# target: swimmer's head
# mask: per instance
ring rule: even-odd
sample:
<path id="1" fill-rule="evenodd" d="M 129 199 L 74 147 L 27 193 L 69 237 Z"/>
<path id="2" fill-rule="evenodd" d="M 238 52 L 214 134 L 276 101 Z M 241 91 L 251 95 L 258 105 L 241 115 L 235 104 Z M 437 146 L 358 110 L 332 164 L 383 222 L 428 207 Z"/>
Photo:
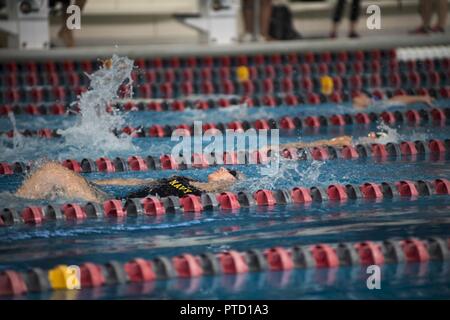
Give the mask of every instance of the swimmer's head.
<path id="1" fill-rule="evenodd" d="M 373 140 L 379 139 L 383 137 L 386 137 L 387 135 L 387 133 L 383 132 L 371 132 L 368 134 L 368 138 L 370 139 L 374 139 Z"/>
<path id="2" fill-rule="evenodd" d="M 112 67 L 112 60 L 110 57 L 109 59 L 101 60 L 102 62 L 103 67 L 106 69 L 111 69 Z"/>
<path id="3" fill-rule="evenodd" d="M 230 182 L 238 180 L 243 179 L 243 174 L 235 170 L 229 170 L 224 167 L 219 168 L 219 169 L 208 175 L 208 181 L 211 182 L 219 182 L 228 181 Z"/>

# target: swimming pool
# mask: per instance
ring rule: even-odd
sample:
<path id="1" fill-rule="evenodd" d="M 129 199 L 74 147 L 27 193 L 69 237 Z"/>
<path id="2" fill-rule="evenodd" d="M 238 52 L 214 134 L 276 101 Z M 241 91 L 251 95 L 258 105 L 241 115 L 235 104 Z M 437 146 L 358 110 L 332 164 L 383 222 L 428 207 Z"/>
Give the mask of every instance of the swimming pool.
<path id="1" fill-rule="evenodd" d="M 138 73 L 135 90 L 138 94 L 131 103 L 142 108 L 150 108 L 150 97 L 142 95 L 150 90 L 157 102 L 168 101 L 169 109 L 183 98 L 181 77 L 190 78 L 190 69 L 212 79 L 202 84 L 194 81 L 190 94 L 201 94 L 182 111 L 119 111 L 118 129 L 144 127 L 141 137 L 124 136 L 120 145 L 108 145 L 108 138 L 84 137 L 80 131 L 73 141 L 52 131 L 76 127 L 81 119 L 79 115 L 39 114 L 53 102 L 47 86 L 33 78 L 30 65 L 2 65 L 3 110 L 14 110 L 14 118 L 0 117 L 0 131 L 16 130 L 14 138 L 1 136 L 1 149 L 0 201 L 3 212 L 0 230 L 0 269 L 24 272 L 31 268 L 45 280 L 46 271 L 60 265 L 82 265 L 82 290 L 46 290 L 42 292 L 27 292 L 39 285 L 24 276 L 29 290 L 20 290 L 20 278 L 12 285 L 11 274 L 2 278 L 3 292 L 16 288 L 18 295 L 3 295 L 2 298 L 47 299 L 180 299 L 364 299 L 421 298 L 440 299 L 449 297 L 448 235 L 450 204 L 448 181 L 450 175 L 448 111 L 448 58 L 403 61 L 393 59 L 391 50 L 348 54 L 350 60 L 342 66 L 335 54 L 321 55 L 296 54 L 298 60 L 291 71 L 284 67 L 294 55 L 241 58 L 196 59 L 199 69 L 191 59 L 171 59 L 136 60 L 136 64 L 147 71 Z M 380 127 L 389 133 L 379 144 L 379 150 L 370 146 L 365 156 L 359 148 L 345 156 L 340 148 L 322 150 L 297 159 L 281 158 L 278 172 L 273 176 L 265 176 L 261 170 L 265 164 L 227 165 L 244 173 L 247 179 L 238 183 L 230 191 L 235 194 L 243 192 L 238 200 L 229 194 L 210 208 L 200 198 L 177 208 L 164 204 L 164 214 L 144 208 L 146 214 L 136 215 L 123 201 L 113 214 L 97 212 L 98 217 L 72 215 L 63 209 L 63 219 L 50 219 L 43 208 L 50 204 L 56 209 L 67 203 L 85 203 L 68 199 L 22 200 L 12 194 L 21 185 L 28 165 L 32 169 L 45 159 L 62 161 L 71 159 L 80 164 L 85 159 L 107 158 L 113 168 L 98 163 L 81 174 L 90 180 L 106 178 L 159 178 L 179 174 L 205 181 L 216 165 L 176 170 L 161 163 L 154 169 L 147 163 L 134 169 L 120 172 L 117 158 L 132 167 L 128 156 L 157 159 L 168 154 L 176 143 L 167 136 L 180 123 L 187 129 L 195 121 L 227 124 L 247 121 L 252 127 L 265 126 L 261 119 L 274 119 L 280 129 L 280 143 L 326 139 L 345 134 L 352 135 L 355 142 Z M 381 116 L 382 110 L 354 111 L 348 101 L 355 86 L 371 91 L 380 89 L 387 94 L 425 90 L 436 97 L 435 110 L 420 104 L 390 107 L 390 114 Z M 237 59 L 265 76 L 233 93 L 220 87 L 233 80 L 233 67 L 226 68 L 229 59 Z M 331 102 L 327 96 L 310 97 L 318 90 L 316 78 L 325 71 L 338 78 L 344 67 L 348 71 L 342 89 L 336 91 L 344 102 Z M 59 87 L 75 85 L 78 73 L 92 63 L 54 63 Z M 240 95 L 251 88 L 256 98 L 271 88 L 267 79 L 272 79 L 273 95 L 281 97 L 278 101 L 254 99 L 259 104 L 253 107 L 243 104 L 228 106 L 221 99 L 240 102 Z M 381 290 L 369 290 L 366 282 L 368 264 L 381 264 Z M 286 105 L 286 75 L 298 69 L 294 84 L 302 90 L 291 93 L 297 97 L 297 105 Z M 130 191 L 131 187 L 106 186 L 111 198 L 122 197 Z M 10 97 L 12 84 L 23 90 L 41 89 L 45 92 Z M 302 88 L 306 65 L 310 65 L 312 88 Z M 150 128 L 157 126 L 173 126 L 161 137 L 152 135 Z M 291 130 L 281 126 L 281 118 L 299 119 Z M 314 264 L 308 264 L 302 250 L 311 250 Z M 22 214 L 25 207 L 40 208 L 30 216 Z M 374 74 L 380 77 L 379 87 L 368 81 Z M 391 252 L 393 243 L 397 245 L 404 259 Z M 332 115 L 346 115 L 341 123 L 332 121 Z M 113 260 L 118 262 L 114 267 L 96 268 Z M 51 134 L 39 136 L 38 129 L 49 128 Z M 142 75 L 154 82 L 150 88 L 145 85 Z M 295 187 L 305 187 L 295 197 L 292 191 Z M 214 108 L 212 101 L 222 101 L 223 106 Z M 381 119 L 394 119 L 386 128 Z M 311 201 L 304 200 L 305 192 L 312 196 Z M 36 68 L 52 68 L 38 63 Z M 65 94 L 64 99 L 73 99 L 72 94 Z M 118 281 L 125 271 L 126 280 Z M 12 81 L 14 70 L 19 76 Z M 269 190 L 256 196 L 260 189 Z M 353 196 L 350 190 L 361 190 Z M 40 103 L 32 102 L 40 95 Z M 412 142 L 402 146 L 401 141 Z"/>

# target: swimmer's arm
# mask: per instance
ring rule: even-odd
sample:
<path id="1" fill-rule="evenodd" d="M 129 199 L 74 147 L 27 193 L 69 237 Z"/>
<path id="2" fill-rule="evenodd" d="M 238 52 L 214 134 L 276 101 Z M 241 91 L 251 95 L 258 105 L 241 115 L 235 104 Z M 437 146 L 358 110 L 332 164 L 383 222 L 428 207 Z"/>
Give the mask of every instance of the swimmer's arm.
<path id="1" fill-rule="evenodd" d="M 109 179 L 97 180 L 91 181 L 94 183 L 98 185 L 112 185 L 131 186 L 142 185 L 150 183 L 154 181 L 153 179 L 125 179 L 117 178 L 115 179 Z"/>
<path id="2" fill-rule="evenodd" d="M 429 96 L 423 95 L 425 96 L 407 96 L 400 95 L 392 97 L 387 101 L 391 102 L 397 102 L 408 105 L 409 104 L 421 102 L 431 106 L 433 105 L 433 98 Z"/>
<path id="3" fill-rule="evenodd" d="M 191 181 L 192 186 L 193 186 L 203 191 L 208 192 L 216 192 L 218 193 L 228 191 L 229 189 L 233 184 L 233 182 L 203 182 L 193 181 L 192 183 Z"/>
<path id="4" fill-rule="evenodd" d="M 350 136 L 342 136 L 331 139 L 319 140 L 307 143 L 303 142 L 296 142 L 284 144 L 279 145 L 281 151 L 282 150 L 290 148 L 297 148 L 316 147 L 325 145 L 330 146 L 339 146 L 350 145 L 352 142 L 352 137 Z"/>

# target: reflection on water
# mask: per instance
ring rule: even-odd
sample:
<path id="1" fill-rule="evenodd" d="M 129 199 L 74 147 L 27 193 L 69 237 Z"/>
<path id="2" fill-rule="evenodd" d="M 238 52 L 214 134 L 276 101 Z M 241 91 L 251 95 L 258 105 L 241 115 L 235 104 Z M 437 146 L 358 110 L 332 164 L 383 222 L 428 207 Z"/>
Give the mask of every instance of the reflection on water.
<path id="1" fill-rule="evenodd" d="M 33 299 L 73 300 L 78 299 L 378 299 L 421 299 L 425 298 L 446 299 L 450 298 L 450 263 L 432 262 L 428 263 L 394 264 L 381 266 L 381 290 L 368 290 L 366 283 L 368 275 L 364 266 L 321 269 L 296 269 L 288 271 L 274 272 L 260 272 L 232 275 L 207 276 L 195 278 L 178 278 L 166 281 L 160 281 L 80 290 L 82 291 L 57 291 L 28 295 Z"/>

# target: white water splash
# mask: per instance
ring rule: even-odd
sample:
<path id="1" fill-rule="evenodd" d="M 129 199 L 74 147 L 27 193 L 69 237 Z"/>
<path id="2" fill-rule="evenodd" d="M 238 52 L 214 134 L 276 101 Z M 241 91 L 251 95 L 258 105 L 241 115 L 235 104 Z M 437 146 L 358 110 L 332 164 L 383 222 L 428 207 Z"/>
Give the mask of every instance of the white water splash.
<path id="1" fill-rule="evenodd" d="M 256 168 L 257 173 L 251 176 L 247 176 L 245 180 L 239 182 L 232 188 L 235 190 L 244 190 L 250 192 L 254 192 L 260 189 L 264 189 L 273 190 L 283 188 L 287 186 L 306 186 L 318 184 L 321 173 L 321 167 L 326 163 L 323 161 L 319 161 L 305 162 L 299 165 L 297 161 L 283 159 L 280 161 L 279 170 L 275 175 L 271 176 L 261 174 L 261 167 Z"/>
<path id="2" fill-rule="evenodd" d="M 11 123 L 13 130 L 13 143 L 12 147 L 14 151 L 23 148 L 24 144 L 23 138 L 22 134 L 18 131 L 15 117 L 13 113 L 12 112 L 8 112 L 8 117 Z"/>
<path id="3" fill-rule="evenodd" d="M 88 75 L 90 79 L 90 89 L 82 94 L 79 98 L 78 104 L 81 116 L 75 125 L 67 129 L 57 131 L 64 139 L 66 146 L 72 149 L 78 150 L 84 154 L 94 151 L 97 153 L 107 154 L 112 151 L 136 151 L 136 147 L 132 143 L 131 136 L 123 135 L 117 137 L 112 130 L 124 127 L 124 119 L 118 114 L 109 114 L 106 110 L 107 105 L 117 98 L 120 86 L 124 83 L 131 89 L 132 84 L 131 73 L 133 69 L 133 61 L 125 57 L 121 57 L 113 55 L 110 67 L 102 67 L 91 75 Z"/>
<path id="4" fill-rule="evenodd" d="M 397 129 L 391 127 L 387 124 L 385 122 L 381 122 L 377 127 L 377 132 L 384 133 L 379 138 L 373 139 L 366 137 L 362 137 L 356 140 L 355 145 L 360 143 L 365 144 L 378 143 L 382 144 L 393 143 L 398 143 L 402 141 L 406 141 L 425 140 L 429 138 L 429 134 L 425 133 L 419 133 L 414 131 L 403 134 L 399 133 Z"/>
<path id="5" fill-rule="evenodd" d="M 392 128 L 388 126 L 385 122 L 381 122 L 377 127 L 378 132 L 384 132 L 385 134 L 377 139 L 376 143 L 386 144 L 387 143 L 397 143 L 401 141 L 402 137 L 395 128 Z"/>

